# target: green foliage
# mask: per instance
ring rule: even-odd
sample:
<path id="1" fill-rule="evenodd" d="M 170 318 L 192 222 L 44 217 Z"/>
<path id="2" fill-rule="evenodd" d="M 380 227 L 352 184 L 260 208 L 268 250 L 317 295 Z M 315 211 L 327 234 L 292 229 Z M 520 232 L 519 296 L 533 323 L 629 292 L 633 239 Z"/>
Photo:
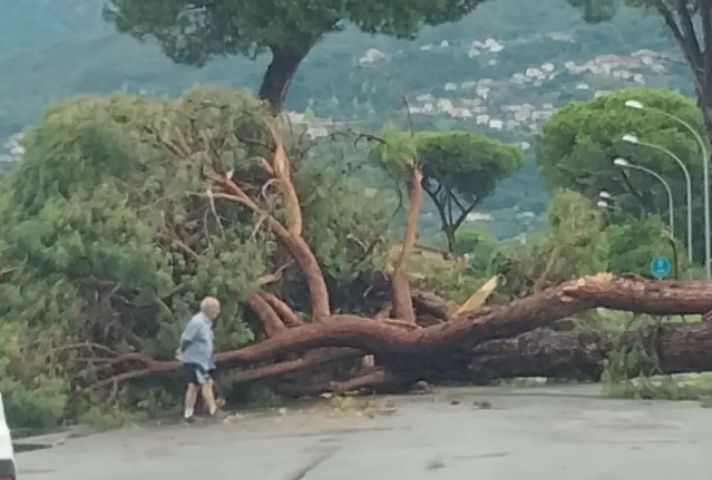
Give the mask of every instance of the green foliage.
<path id="1" fill-rule="evenodd" d="M 252 132 L 262 104 L 245 94 L 221 89 L 193 90 L 180 99 L 161 101 L 120 95 L 106 98 L 84 98 L 55 106 L 47 112 L 43 125 L 30 133 L 27 143 L 27 158 L 9 180 L 14 206 L 15 223 L 4 234 L 7 261 L 21 264 L 11 281 L 0 285 L 1 312 L 9 318 L 33 324 L 64 324 L 72 331 L 86 331 L 91 340 L 107 343 L 126 341 L 134 347 L 165 354 L 174 350 L 175 336 L 166 336 L 165 330 L 176 332 L 202 295 L 210 293 L 227 299 L 226 318 L 237 313 L 236 302 L 253 289 L 254 280 L 263 272 L 271 249 L 268 242 L 257 245 L 232 211 L 221 205 L 221 225 L 210 215 L 208 201 L 195 196 L 202 191 L 201 165 L 223 170 L 227 165 L 240 169 L 249 168 L 248 151 L 237 139 L 241 131 Z M 166 145 L 173 142 L 185 142 L 185 135 L 224 140 L 221 151 L 199 151 L 190 158 L 176 157 Z M 198 261 L 167 247 L 177 241 L 191 243 Z M 252 338 L 242 332 L 238 322 L 228 343 L 236 346 Z M 117 318 L 113 326 L 101 325 L 101 318 Z M 55 294 L 43 301 L 27 297 L 34 294 L 45 299 L 47 291 Z M 24 287 L 49 284 L 40 291 Z M 189 235 L 195 240 L 180 240 L 180 235 Z M 185 289 L 181 294 L 174 294 L 178 285 Z M 105 331 L 98 337 L 90 332 Z M 138 346 L 137 337 L 146 340 Z"/>
<path id="2" fill-rule="evenodd" d="M 80 368 L 63 346 L 84 342 L 103 344 L 120 352 L 139 351 L 157 358 L 172 358 L 183 325 L 205 295 L 217 296 L 224 305 L 216 329 L 216 349 L 235 349 L 255 339 L 239 303 L 258 287 L 258 279 L 284 265 L 284 254 L 262 220 L 238 204 L 207 195 L 204 171 L 232 171 L 241 184 L 251 185 L 275 216 L 281 217 L 280 205 L 262 185 L 267 179 L 256 159 L 270 157 L 270 135 L 263 127 L 268 116 L 261 102 L 246 92 L 202 86 L 172 100 L 124 95 L 78 98 L 49 108 L 42 124 L 27 134 L 27 159 L 0 184 L 0 262 L 0 386 L 15 422 L 24 426 L 53 427 L 73 417 L 110 425 L 131 420 L 134 411 L 151 412 L 176 399 L 174 385 L 167 383 L 163 397 L 144 387 L 122 391 L 112 403 L 75 393 L 76 380 L 91 381 L 96 372 Z M 328 277 L 347 291 L 351 282 L 385 264 L 386 243 L 382 237 L 392 208 L 386 200 L 363 204 L 364 186 L 331 166 L 302 154 L 310 149 L 291 136 L 286 141 L 305 218 L 305 230 Z M 293 289 L 291 272 L 278 288 Z M 287 295 L 298 303 L 301 292 L 296 288 Z"/>
<path id="3" fill-rule="evenodd" d="M 530 239 L 526 245 L 507 245 L 497 253 L 492 264 L 492 272 L 501 275 L 504 280 L 504 288 L 511 296 L 519 296 L 530 293 L 537 288 L 541 288 L 570 279 L 605 271 L 608 264 L 608 243 L 604 229 L 602 214 L 591 201 L 579 194 L 571 191 L 565 191 L 558 194 L 552 201 L 548 215 L 549 228 L 546 233 Z"/>
<path id="4" fill-rule="evenodd" d="M 514 173 L 523 163 L 523 155 L 521 149 L 481 135 L 463 131 L 447 131 L 443 132 L 416 132 L 417 153 L 426 184 L 431 185 L 435 190 L 439 186 L 461 198 L 470 204 L 477 203 L 492 193 L 498 182 Z"/>
<path id="5" fill-rule="evenodd" d="M 321 172 L 320 177 L 323 183 L 310 182 L 309 203 L 305 205 L 305 233 L 307 241 L 312 246 L 317 257 L 328 275 L 339 282 L 350 282 L 361 274 L 377 270 L 383 271 L 386 265 L 387 245 L 384 238 L 388 227 L 388 220 L 396 206 L 383 199 L 383 194 L 370 197 L 362 182 L 333 172 Z M 309 179 L 314 179 L 313 175 L 305 175 Z"/>
<path id="6" fill-rule="evenodd" d="M 449 253 L 456 250 L 456 232 L 465 221 L 468 215 L 478 204 L 492 193 L 499 182 L 514 173 L 523 163 L 523 154 L 520 148 L 481 135 L 463 131 L 432 131 L 410 132 L 403 131 L 389 124 L 382 132 L 382 142 L 372 148 L 371 158 L 382 168 L 389 172 L 393 178 L 400 179 L 405 186 L 410 184 L 410 166 L 415 162 L 423 175 L 422 186 L 435 206 L 440 219 L 441 229 L 447 239 Z"/>
<path id="7" fill-rule="evenodd" d="M 456 250 L 456 232 L 465 221 L 469 213 L 484 199 L 492 194 L 498 182 L 510 176 L 523 165 L 523 152 L 518 148 L 484 136 L 463 131 L 447 131 L 445 132 L 418 132 L 415 136 L 418 158 L 420 162 L 423 175 L 423 187 L 437 208 L 441 221 L 441 227 L 448 240 L 448 248 L 451 253 Z"/>
<path id="8" fill-rule="evenodd" d="M 49 365 L 47 361 L 50 352 L 59 336 L 57 331 L 50 325 L 42 329 L 33 329 L 21 324 L 0 321 L 0 386 L 10 427 L 42 428 L 59 426 L 62 422 L 69 399 L 70 385 L 61 374 L 61 370 Z"/>
<path id="9" fill-rule="evenodd" d="M 414 260 L 409 273 L 413 288 L 426 291 L 431 291 L 458 304 L 464 304 L 468 298 L 482 286 L 486 280 L 481 276 L 482 272 L 475 271 L 469 264 L 462 262 L 457 262 L 425 257 Z"/>
<path id="10" fill-rule="evenodd" d="M 305 54 L 328 33 L 343 30 L 345 21 L 366 32 L 386 34 L 404 38 L 411 38 L 426 25 L 433 25 L 457 20 L 480 4 L 483 0 L 445 0 L 434 2 L 427 0 L 400 0 L 387 2 L 380 0 L 335 2 L 331 0 L 319 0 L 308 2 L 276 0 L 263 1 L 247 0 L 222 0 L 196 5 L 188 0 L 109 0 L 105 9 L 105 17 L 116 25 L 118 30 L 141 39 L 152 37 L 158 40 L 166 54 L 176 62 L 198 65 L 202 65 L 212 57 L 238 54 L 253 57 L 268 48 L 274 51 L 285 50 Z"/>
<path id="11" fill-rule="evenodd" d="M 417 140 L 415 135 L 400 129 L 390 122 L 383 129 L 379 138 L 373 141 L 374 144 L 370 152 L 369 158 L 373 164 L 389 173 L 389 175 L 395 180 L 397 188 L 405 188 L 409 183 L 411 179 L 411 172 L 414 167 L 420 168 L 418 156 L 418 147 Z"/>
<path id="12" fill-rule="evenodd" d="M 634 315 L 608 311 L 605 315 L 609 320 L 618 319 L 617 328 L 611 329 L 609 352 L 601 378 L 604 395 L 616 398 L 681 400 L 702 400 L 708 403 L 712 396 L 712 377 L 709 373 L 665 375 L 661 372 L 655 346 L 656 332 L 661 322 L 674 323 L 683 321 L 690 322 L 700 321 L 699 317 L 683 319 L 679 317 L 657 319 L 642 315 Z"/>
<path id="13" fill-rule="evenodd" d="M 683 160 L 693 173 L 702 170 L 702 161 L 695 138 L 685 128 L 661 113 L 637 110 L 624 106 L 627 100 L 636 99 L 648 107 L 670 113 L 679 117 L 702 131 L 700 111 L 692 100 L 674 92 L 657 89 L 627 89 L 587 102 L 576 102 L 560 110 L 548 121 L 538 139 L 536 153 L 543 177 L 551 188 L 570 188 L 594 200 L 603 189 L 613 195 L 616 205 L 625 213 L 636 215 L 646 212 L 662 216 L 667 214 L 667 195 L 661 183 L 651 176 L 637 171 L 623 172 L 612 163 L 616 157 L 625 157 L 632 163 L 652 169 L 668 180 L 672 187 L 675 203 L 675 214 L 677 225 L 686 224 L 686 186 L 684 177 L 679 166 L 665 154 L 643 145 L 632 145 L 622 141 L 622 136 L 633 132 L 643 141 L 667 148 Z M 694 231 L 702 231 L 703 205 L 700 197 L 693 200 Z M 701 191 L 701 174 L 692 174 L 692 191 Z M 702 248 L 700 238 L 695 238 L 696 253 Z"/>
<path id="14" fill-rule="evenodd" d="M 499 241 L 490 230 L 484 227 L 469 225 L 464 225 L 458 230 L 456 238 L 456 253 L 463 255 L 468 255 L 470 267 L 475 272 L 487 272 L 493 257 L 499 247 Z"/>
<path id="15" fill-rule="evenodd" d="M 656 256 L 666 256 L 674 259 L 674 252 L 666 233 L 666 227 L 658 217 L 649 217 L 641 220 L 632 220 L 619 225 L 610 225 L 606 230 L 609 247 L 609 271 L 618 274 L 634 274 L 646 276 L 650 276 L 650 263 Z M 684 262 L 684 251 L 678 247 L 678 262 Z"/>
<path id="16" fill-rule="evenodd" d="M 659 217 L 647 217 L 643 219 L 629 219 L 622 223 L 606 225 L 601 210 L 585 197 L 573 191 L 564 191 L 555 196 L 550 207 L 548 217 L 549 227 L 545 233 L 531 238 L 523 245 L 512 242 L 506 243 L 497 250 L 491 263 L 491 273 L 502 275 L 505 281 L 504 290 L 512 296 L 518 297 L 530 293 L 535 289 L 582 276 L 606 271 L 618 274 L 650 275 L 650 263 L 655 256 L 667 256 L 672 259 L 676 257 L 665 228 Z M 684 249 L 676 244 L 679 272 L 687 271 Z"/>
<path id="17" fill-rule="evenodd" d="M 552 272 L 558 272 L 553 275 L 557 278 L 570 278 L 599 272 L 606 268 L 607 243 L 603 231 L 603 220 L 601 212 L 586 198 L 574 192 L 566 191 L 553 198 L 548 215 L 550 229 L 547 233 L 546 250 L 555 251 L 562 261 L 556 260 Z M 570 259 L 576 259 L 573 263 Z"/>
<path id="18" fill-rule="evenodd" d="M 238 303 L 256 287 L 256 279 L 268 270 L 275 245 L 268 236 L 254 237 L 252 217 L 230 203 L 216 202 L 213 214 L 200 169 L 210 167 L 220 171 L 231 167 L 248 176 L 253 152 L 237 138 L 243 135 L 254 138 L 264 111 L 260 102 L 247 94 L 225 89 L 194 89 L 178 99 L 157 100 L 123 95 L 82 98 L 54 106 L 46 113 L 44 123 L 28 134 L 26 160 L 0 186 L 0 213 L 4 227 L 0 233 L 0 324 L 11 333 L 3 334 L 2 387 L 15 422 L 33 426 L 57 426 L 69 411 L 69 382 L 60 369 L 61 357 L 44 358 L 42 353 L 79 340 L 109 345 L 119 350 L 140 350 L 152 355 L 171 358 L 185 319 L 194 311 L 202 296 L 210 293 L 224 300 L 224 314 L 216 332 L 218 348 L 235 348 L 255 338 L 243 321 Z M 177 155 L 169 146 L 193 145 L 191 156 Z M 49 348 L 31 348 L 33 334 Z M 15 342 L 7 342 L 13 332 L 24 335 Z"/>

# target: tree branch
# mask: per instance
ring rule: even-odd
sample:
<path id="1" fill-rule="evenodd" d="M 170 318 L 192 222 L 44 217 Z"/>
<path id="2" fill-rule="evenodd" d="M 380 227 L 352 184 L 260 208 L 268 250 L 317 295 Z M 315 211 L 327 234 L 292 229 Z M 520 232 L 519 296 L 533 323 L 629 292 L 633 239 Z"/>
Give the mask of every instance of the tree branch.
<path id="1" fill-rule="evenodd" d="M 423 189 L 429 196 L 432 200 L 435 205 L 440 217 L 442 225 L 442 230 L 445 231 L 448 224 L 445 209 L 440 200 L 438 196 L 442 189 L 442 185 L 439 185 L 435 191 L 430 190 L 427 185 L 423 185 Z"/>
<path id="2" fill-rule="evenodd" d="M 248 302 L 250 306 L 261 319 L 265 333 L 268 337 L 272 337 L 277 334 L 287 329 L 287 328 L 277 313 L 267 301 L 258 293 L 253 293 L 248 298 Z"/>
<path id="3" fill-rule="evenodd" d="M 190 258 L 197 261 L 200 257 L 197 253 L 176 236 L 174 235 L 169 236 L 167 235 L 161 235 L 164 241 L 166 241 L 175 249 L 181 252 Z"/>
<path id="4" fill-rule="evenodd" d="M 455 231 L 460 228 L 462 224 L 467 218 L 470 213 L 474 210 L 479 203 L 479 198 L 473 202 L 467 207 L 463 208 L 461 204 L 458 201 L 458 206 L 462 209 L 461 214 L 456 220 L 453 226 L 453 230 Z"/>
<path id="5" fill-rule="evenodd" d="M 275 176 L 279 182 L 280 188 L 285 202 L 288 215 L 288 229 L 293 236 L 301 236 L 303 227 L 302 213 L 298 196 L 291 177 L 291 172 L 288 158 L 284 146 L 282 137 L 269 122 L 267 126 L 276 144 L 272 166 Z"/>
<path id="6" fill-rule="evenodd" d="M 297 327 L 303 325 L 304 323 L 294 311 L 283 301 L 274 294 L 269 292 L 261 292 L 260 295 L 272 308 L 280 317 L 284 324 L 289 328 Z"/>
<path id="7" fill-rule="evenodd" d="M 312 316 L 316 322 L 331 315 L 329 300 L 329 294 L 323 274 L 314 253 L 301 235 L 296 235 L 283 225 L 270 214 L 258 206 L 236 183 L 224 176 L 213 172 L 206 172 L 207 177 L 230 193 L 212 193 L 213 197 L 232 201 L 245 206 L 254 212 L 264 217 L 267 224 L 271 231 L 276 234 L 287 249 L 297 262 L 306 279 L 311 298 Z"/>
<path id="8" fill-rule="evenodd" d="M 447 209 L 447 215 L 448 227 L 451 231 L 454 235 L 454 223 L 453 208 L 452 203 L 453 195 L 451 191 L 446 187 L 444 194 L 446 199 Z"/>
<path id="9" fill-rule="evenodd" d="M 235 383 L 241 383 L 259 380 L 271 377 L 277 377 L 316 367 L 320 367 L 327 363 L 358 358 L 364 354 L 356 349 L 326 349 L 319 349 L 306 353 L 302 358 L 280 362 L 269 365 L 248 370 L 238 371 L 225 374 L 220 376 L 220 379 L 229 381 Z"/>

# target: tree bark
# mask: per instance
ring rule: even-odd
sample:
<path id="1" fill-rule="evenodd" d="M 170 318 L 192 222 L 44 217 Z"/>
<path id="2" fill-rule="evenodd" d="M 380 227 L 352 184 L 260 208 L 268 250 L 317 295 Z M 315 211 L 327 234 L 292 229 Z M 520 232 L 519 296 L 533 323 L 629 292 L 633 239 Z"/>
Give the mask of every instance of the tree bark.
<path id="1" fill-rule="evenodd" d="M 272 60 L 265 73 L 259 92 L 259 96 L 267 101 L 272 109 L 273 113 L 278 114 L 282 111 L 287 94 L 293 78 L 297 71 L 301 63 L 308 53 L 308 50 L 303 52 L 298 49 L 290 49 L 289 47 L 273 46 L 270 49 L 272 53 Z"/>
<path id="2" fill-rule="evenodd" d="M 444 229 L 446 237 L 448 247 L 448 253 L 451 255 L 455 253 L 456 247 L 456 241 L 455 232 L 453 226 L 447 224 Z"/>
<path id="3" fill-rule="evenodd" d="M 278 378 L 282 376 L 306 370 L 317 367 L 322 368 L 328 363 L 358 358 L 363 354 L 357 350 L 351 349 L 319 349 L 307 353 L 303 357 L 291 360 L 276 363 L 265 366 L 243 371 L 236 371 L 220 376 L 220 380 L 229 381 L 235 383 L 242 383 L 260 380 L 266 378 Z"/>
<path id="4" fill-rule="evenodd" d="M 265 333 L 268 337 L 272 337 L 287 328 L 277 313 L 260 293 L 253 293 L 248 298 L 248 302 L 250 306 L 257 314 L 261 320 Z"/>
<path id="5" fill-rule="evenodd" d="M 422 174 L 414 164 L 411 168 L 411 191 L 405 238 L 397 263 L 391 275 L 394 316 L 399 319 L 415 324 L 416 320 L 412 299 L 410 284 L 407 274 L 410 257 L 417 240 L 417 233 L 418 221 L 422 204 Z"/>
<path id="6" fill-rule="evenodd" d="M 444 321 L 449 319 L 453 312 L 457 311 L 458 305 L 453 302 L 450 302 L 433 293 L 429 292 L 417 291 L 413 293 L 412 302 L 416 309 L 418 318 L 424 315 L 428 315 L 440 320 Z"/>
<path id="7" fill-rule="evenodd" d="M 634 331 L 625 334 L 615 342 L 604 332 L 576 330 L 561 332 L 545 328 L 532 331 L 513 338 L 497 340 L 484 343 L 472 349 L 467 356 L 467 365 L 453 376 L 461 381 L 468 380 L 482 383 L 501 378 L 524 377 L 542 377 L 584 380 L 599 380 L 605 365 L 605 361 L 616 348 L 616 343 L 632 345 L 636 341 L 640 341 L 653 353 L 657 355 L 657 365 L 660 373 L 667 374 L 712 371 L 712 321 L 690 324 L 663 324 L 645 334 Z"/>
<path id="8" fill-rule="evenodd" d="M 299 317 L 287 304 L 272 293 L 268 292 L 261 292 L 260 294 L 265 301 L 269 304 L 280 317 L 281 319 L 288 328 L 292 328 L 303 325 L 304 323 Z"/>

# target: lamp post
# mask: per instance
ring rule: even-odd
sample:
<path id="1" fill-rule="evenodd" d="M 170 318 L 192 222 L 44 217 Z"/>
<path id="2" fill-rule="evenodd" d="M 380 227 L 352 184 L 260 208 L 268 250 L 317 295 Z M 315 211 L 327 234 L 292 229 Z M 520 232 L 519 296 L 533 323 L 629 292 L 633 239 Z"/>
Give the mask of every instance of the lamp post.
<path id="1" fill-rule="evenodd" d="M 662 183 L 666 190 L 668 198 L 669 218 L 669 224 L 670 232 L 673 238 L 675 237 L 674 220 L 674 202 L 671 188 L 668 182 L 660 175 L 656 172 L 648 168 L 633 164 L 622 158 L 616 158 L 614 161 L 614 165 L 620 168 L 635 169 L 648 174 L 654 177 Z"/>
<path id="2" fill-rule="evenodd" d="M 707 143 L 696 129 L 687 122 L 672 114 L 656 108 L 647 107 L 641 102 L 633 99 L 626 101 L 625 105 L 630 108 L 657 113 L 666 117 L 672 120 L 690 132 L 698 143 L 703 160 L 703 168 L 705 224 L 705 266 L 706 278 L 708 281 L 712 280 L 712 242 L 710 218 L 710 165 L 709 167 L 710 153 L 709 148 Z"/>
<path id="3" fill-rule="evenodd" d="M 692 185 L 689 170 L 682 160 L 675 154 L 667 148 L 655 144 L 642 141 L 634 134 L 627 134 L 622 137 L 622 140 L 628 143 L 645 147 L 664 153 L 678 164 L 682 170 L 686 180 L 687 202 L 687 246 L 689 263 L 692 265 L 693 261 L 693 247 L 692 234 L 693 230 L 692 221 Z"/>

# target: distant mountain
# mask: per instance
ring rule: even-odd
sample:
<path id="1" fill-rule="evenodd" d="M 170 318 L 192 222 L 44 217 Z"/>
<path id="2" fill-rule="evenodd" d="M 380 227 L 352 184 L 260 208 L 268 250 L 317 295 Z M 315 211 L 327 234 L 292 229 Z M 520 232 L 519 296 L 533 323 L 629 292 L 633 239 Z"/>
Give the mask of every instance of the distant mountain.
<path id="1" fill-rule="evenodd" d="M 408 95 L 417 128 L 463 128 L 481 131 L 526 146 L 532 142 L 531 135 L 553 110 L 572 100 L 592 98 L 598 92 L 630 85 L 668 86 L 690 94 L 691 84 L 685 67 L 664 58 L 680 58 L 674 43 L 666 35 L 657 18 L 641 16 L 638 11 L 623 11 L 613 22 L 593 26 L 583 22 L 578 11 L 568 6 L 564 0 L 492 0 L 459 22 L 426 30 L 412 43 L 380 36 L 370 36 L 351 30 L 329 36 L 309 55 L 293 84 L 287 107 L 300 110 L 310 107 L 319 116 L 361 122 L 374 127 L 390 120 L 404 121 L 401 95 Z M 102 0 L 0 0 L 0 140 L 36 123 L 47 104 L 79 93 L 102 93 L 120 90 L 174 95 L 198 82 L 216 82 L 255 89 L 259 84 L 267 59 L 249 60 L 237 58 L 220 59 L 201 69 L 173 65 L 151 41 L 144 44 L 115 33 L 101 18 Z M 516 212 L 542 212 L 548 197 L 537 181 L 535 167 L 531 164 L 507 182 L 486 203 L 484 208 L 501 211 L 504 224 L 512 218 L 531 218 Z"/>
<path id="2" fill-rule="evenodd" d="M 102 0 L 4 0 L 0 6 L 0 36 L 2 48 L 0 52 L 0 58 L 31 49 L 41 49 L 53 43 L 61 41 L 72 35 L 78 35 L 85 36 L 92 31 L 96 33 L 109 31 L 107 26 L 101 24 L 99 16 L 102 8 Z"/>

